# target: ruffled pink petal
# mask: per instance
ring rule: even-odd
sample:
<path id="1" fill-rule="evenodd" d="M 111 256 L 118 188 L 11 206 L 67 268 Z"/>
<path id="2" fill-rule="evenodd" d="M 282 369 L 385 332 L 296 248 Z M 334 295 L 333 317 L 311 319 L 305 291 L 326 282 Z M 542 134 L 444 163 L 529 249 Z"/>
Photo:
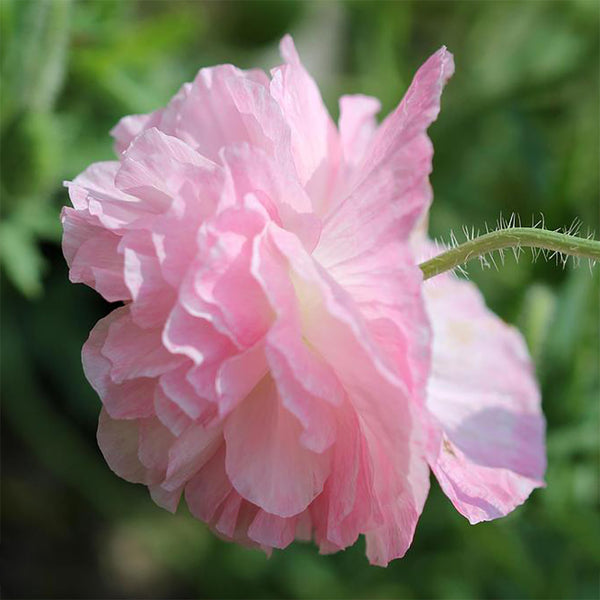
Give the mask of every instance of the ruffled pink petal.
<path id="1" fill-rule="evenodd" d="M 217 161 L 220 149 L 239 142 L 248 142 L 271 153 L 282 148 L 281 136 L 289 136 L 276 105 L 268 95 L 268 80 L 265 74 L 259 70 L 243 71 L 230 65 L 222 65 L 201 70 L 192 84 L 186 87 L 179 96 L 165 109 L 158 127 L 166 133 L 180 138 L 210 160 Z"/>
<path id="2" fill-rule="evenodd" d="M 213 176 L 218 169 L 217 165 L 205 158 L 184 142 L 175 137 L 166 135 L 154 127 L 144 132 L 134 140 L 122 157 L 121 166 L 115 177 L 115 186 L 126 193 L 142 200 L 147 211 L 160 214 L 168 210 L 186 180 L 202 180 Z"/>
<path id="3" fill-rule="evenodd" d="M 285 518 L 267 513 L 263 510 L 259 510 L 250 525 L 247 532 L 249 538 L 260 544 L 274 548 L 284 548 L 291 544 L 295 537 L 296 525 L 298 517 Z"/>
<path id="4" fill-rule="evenodd" d="M 182 489 L 178 489 L 173 491 L 167 491 L 159 484 L 152 484 L 148 486 L 152 500 L 159 506 L 172 513 L 175 513 L 179 504 L 180 498 L 181 500 Z"/>
<path id="5" fill-rule="evenodd" d="M 247 348 L 253 345 L 266 333 L 272 317 L 272 313 L 262 291 L 250 273 L 253 238 L 264 226 L 267 215 L 259 204 L 248 199 L 253 205 L 230 208 L 219 214 L 217 218 L 201 230 L 199 235 L 200 257 L 190 269 L 181 287 L 180 302 L 188 314 L 210 320 L 216 329 L 229 337 L 238 348 Z"/>
<path id="6" fill-rule="evenodd" d="M 350 96 L 342 96 L 339 103 L 340 107 L 340 116 L 339 120 L 340 140 L 345 163 L 352 167 L 358 166 L 363 158 L 377 127 L 376 115 L 380 111 L 381 103 L 377 98 L 363 95 L 352 95 Z"/>
<path id="7" fill-rule="evenodd" d="M 368 445 L 360 427 L 358 416 L 348 401 L 337 412 L 337 434 L 333 454 L 331 474 L 322 493 L 311 506 L 312 521 L 315 529 L 315 538 L 322 552 L 326 553 L 335 546 L 335 551 L 351 546 L 360 534 L 372 530 L 384 522 L 379 503 L 373 488 L 373 471 L 374 467 Z"/>
<path id="8" fill-rule="evenodd" d="M 120 246 L 124 259 L 124 279 L 133 301 L 131 305 L 131 314 L 135 323 L 145 329 L 155 329 L 163 326 L 167 317 L 176 302 L 176 290 L 165 281 L 151 233 L 144 230 L 129 232 L 122 240 Z"/>
<path id="9" fill-rule="evenodd" d="M 379 566 L 386 566 L 392 560 L 402 557 L 411 545 L 417 524 L 429 491 L 429 468 L 423 452 L 418 430 L 416 426 L 411 433 L 412 450 L 399 475 L 398 467 L 390 457 L 389 450 L 369 433 L 365 432 L 369 440 L 370 450 L 374 461 L 377 466 L 374 473 L 374 486 L 380 504 L 383 524 L 366 534 L 367 554 L 370 563 Z"/>
<path id="10" fill-rule="evenodd" d="M 117 155 L 119 155 L 125 151 L 136 137 L 146 129 L 154 126 L 160 122 L 163 110 L 161 109 L 148 114 L 132 115 L 120 119 L 116 126 L 109 132 L 115 141 L 114 148 Z"/>
<path id="11" fill-rule="evenodd" d="M 299 441 L 304 447 L 317 453 L 321 453 L 328 449 L 335 442 L 337 426 L 335 412 L 329 402 L 336 403 L 337 399 L 324 394 L 320 397 L 310 393 L 309 388 L 315 384 L 314 379 L 318 380 L 318 374 L 307 369 L 305 358 L 311 352 L 302 347 L 302 342 L 295 344 L 297 348 L 295 353 L 290 347 L 286 348 L 287 352 L 282 352 L 273 345 L 271 335 L 267 352 L 271 374 L 275 381 L 284 407 L 299 420 L 303 428 Z M 292 364 L 294 354 L 300 357 L 301 364 Z M 317 381 L 315 385 L 321 387 L 321 382 Z M 298 371 L 302 376 L 297 375 Z"/>
<path id="12" fill-rule="evenodd" d="M 218 427 L 207 428 L 197 424 L 193 424 L 173 442 L 168 451 L 168 459 L 165 478 L 161 486 L 166 490 L 173 491 L 184 485 L 193 475 L 199 471 L 214 454 L 222 443 L 222 432 Z"/>
<path id="13" fill-rule="evenodd" d="M 190 375 L 193 371 L 194 367 L 191 361 L 186 361 L 181 366 L 162 375 L 159 380 L 161 390 L 167 401 L 173 404 L 179 409 L 190 419 L 198 422 L 202 424 L 206 424 L 211 421 L 216 416 L 217 410 L 212 398 L 208 398 L 204 395 L 198 393 L 193 384 L 189 381 Z M 167 409 L 172 412 L 174 408 Z M 160 419 L 161 414 L 157 412 Z"/>
<path id="14" fill-rule="evenodd" d="M 82 350 L 82 358 L 83 366 L 86 377 L 101 399 L 106 410 L 114 419 L 127 419 L 148 417 L 153 415 L 153 402 L 156 384 L 155 380 L 144 377 L 131 379 L 123 383 L 115 383 L 111 377 L 112 365 L 111 361 L 102 354 L 111 324 L 128 317 L 128 307 L 123 307 L 115 310 L 96 324 Z"/>
<path id="15" fill-rule="evenodd" d="M 453 56 L 443 47 L 419 69 L 405 97 L 396 110 L 379 127 L 365 155 L 365 159 L 345 188 L 342 198 L 325 217 L 320 244 L 315 252 L 326 265 L 333 265 L 357 258 L 366 252 L 372 252 L 374 244 L 384 245 L 389 242 L 406 240 L 416 221 L 428 208 L 432 195 L 428 177 L 431 170 L 433 147 L 425 132 L 439 112 L 442 88 L 453 72 Z"/>
<path id="16" fill-rule="evenodd" d="M 227 170 L 231 187 L 231 193 L 239 202 L 249 194 L 253 194 L 266 210 L 271 220 L 296 234 L 301 239 L 309 252 L 315 247 L 320 235 L 320 221 L 312 212 L 311 200 L 297 180 L 293 171 L 287 170 L 276 160 L 259 149 L 245 145 L 239 145 L 225 149 L 222 153 L 222 158 Z"/>
<path id="17" fill-rule="evenodd" d="M 138 198 L 127 194 L 116 187 L 115 180 L 121 166 L 120 162 L 111 161 L 94 163 L 71 182 L 65 182 L 73 205 L 78 210 L 86 210 L 93 216 L 96 223 L 108 229 L 120 233 L 156 211 L 153 207 L 147 205 Z"/>
<path id="18" fill-rule="evenodd" d="M 295 237 L 275 227 L 269 227 L 262 238 L 264 248 L 256 275 L 266 290 L 288 286 L 286 275 L 292 280 L 300 306 L 303 336 L 335 371 L 346 392 L 352 407 L 360 417 L 360 435 L 364 436 L 366 451 L 373 466 L 373 495 L 368 501 L 373 504 L 362 514 L 375 514 L 379 506 L 383 523 L 373 530 L 366 531 L 366 527 L 373 525 L 371 521 L 361 523 L 361 530 L 368 534 L 370 560 L 377 564 L 384 564 L 404 554 L 409 546 L 428 491 L 428 474 L 424 444 L 419 435 L 419 417 L 411 402 L 408 383 L 390 369 L 371 336 L 367 326 L 350 297 L 326 275 L 304 251 Z M 325 538 L 321 544 L 322 550 L 338 545 Z"/>
<path id="19" fill-rule="evenodd" d="M 160 385 L 156 387 L 154 399 L 154 411 L 158 419 L 177 437 L 192 424 L 192 420 L 181 407 L 166 394 Z"/>
<path id="20" fill-rule="evenodd" d="M 233 488 L 225 470 L 225 444 L 222 444 L 196 474 L 190 478 L 185 487 L 185 498 L 191 513 L 197 518 L 207 523 L 212 521 L 217 511 Z"/>
<path id="21" fill-rule="evenodd" d="M 190 397 L 190 385 L 194 399 L 198 397 L 215 403 L 218 399 L 216 384 L 217 376 L 222 363 L 235 354 L 236 350 L 229 337 L 225 335 L 216 329 L 211 319 L 211 314 L 205 317 L 192 315 L 178 303 L 173 309 L 163 331 L 163 342 L 170 352 L 187 356 L 193 362 L 193 366 L 186 369 L 184 378 L 173 378 L 173 382 L 180 380 L 179 387 L 186 386 L 177 393 L 184 402 L 181 406 L 186 412 L 195 418 L 201 415 L 195 411 L 203 409 L 203 404 L 198 405 L 196 401 L 190 402 L 185 399 Z"/>
<path id="22" fill-rule="evenodd" d="M 367 327 L 378 348 L 382 349 L 386 366 L 401 379 L 408 383 L 414 399 L 423 403 L 425 398 L 425 387 L 430 365 L 430 342 L 429 325 L 422 295 L 422 272 L 416 265 L 411 248 L 406 243 L 398 242 L 376 244 L 374 239 L 370 250 L 352 259 L 329 266 L 328 272 L 351 296 L 365 319 Z"/>
<path id="23" fill-rule="evenodd" d="M 432 322 L 434 338 L 432 372 L 428 387 L 427 406 L 434 420 L 430 463 L 442 487 L 457 509 L 473 523 L 505 515 L 523 502 L 536 487 L 542 486 L 545 467 L 544 438 L 544 421 L 541 411 L 539 391 L 526 347 L 519 333 L 488 310 L 478 290 L 473 284 L 448 276 L 441 276 L 426 285 L 427 308 Z"/>
<path id="24" fill-rule="evenodd" d="M 300 184 L 308 184 L 323 164 L 331 160 L 334 148 L 338 143 L 335 127 L 324 104 L 316 84 L 301 63 L 291 36 L 285 35 L 280 44 L 280 51 L 285 64 L 273 70 L 270 88 L 271 95 L 277 102 L 291 130 L 291 148 Z"/>
<path id="25" fill-rule="evenodd" d="M 328 453 L 317 454 L 302 447 L 298 442 L 302 429 L 297 419 L 282 406 L 274 381 L 268 375 L 227 419 L 224 430 L 226 445 L 226 471 L 232 483 L 241 496 L 272 514 L 284 517 L 292 516 L 302 512 L 321 491 L 329 472 L 330 457 Z"/>
<path id="26" fill-rule="evenodd" d="M 108 328 L 107 335 L 100 353 L 109 360 L 111 364 L 110 375 L 112 380 L 118 384 L 130 379 L 145 377 L 153 378 L 167 372 L 181 364 L 182 359 L 170 353 L 161 342 L 161 331 L 157 329 L 143 329 L 136 325 L 131 316 L 131 312 L 128 307 L 112 320 Z"/>
<path id="27" fill-rule="evenodd" d="M 197 240 L 199 228 L 215 211 L 222 194 L 223 176 L 222 171 L 194 170 L 194 181 L 184 181 L 169 211 L 153 221 L 151 228 L 152 240 L 164 280 L 176 288 L 180 286 L 199 251 Z"/>
<path id="28" fill-rule="evenodd" d="M 96 290 L 109 302 L 121 301 L 130 299 L 130 293 L 123 279 L 124 268 L 124 260 L 118 249 L 121 238 L 111 231 L 98 226 L 93 217 L 85 210 L 76 210 L 66 207 L 62 209 L 61 218 L 64 233 L 62 243 L 63 253 L 70 268 L 69 275 L 70 281 L 74 283 L 84 283 Z"/>
<path id="29" fill-rule="evenodd" d="M 111 418 L 106 409 L 101 409 L 97 433 L 98 444 L 106 461 L 112 470 L 119 476 L 133 483 L 150 483 L 147 469 L 140 460 L 138 455 L 139 421 L 135 420 L 120 420 Z"/>
<path id="30" fill-rule="evenodd" d="M 269 368 L 265 354 L 264 343 L 261 341 L 250 348 L 223 361 L 217 371 L 215 384 L 219 407 L 220 416 L 223 417 L 233 410 L 240 402 L 249 395 L 252 390 L 268 372 Z"/>

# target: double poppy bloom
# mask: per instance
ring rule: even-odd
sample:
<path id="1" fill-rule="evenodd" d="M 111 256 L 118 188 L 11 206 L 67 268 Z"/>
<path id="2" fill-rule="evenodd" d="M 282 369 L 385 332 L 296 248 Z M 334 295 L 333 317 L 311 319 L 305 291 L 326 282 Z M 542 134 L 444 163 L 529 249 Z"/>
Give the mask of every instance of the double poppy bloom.
<path id="1" fill-rule="evenodd" d="M 520 334 L 491 313 L 474 285 L 444 274 L 425 284 L 416 259 L 432 253 L 423 228 L 433 195 L 428 179 L 434 152 L 426 131 L 439 112 L 441 91 L 454 69 L 452 55 L 442 47 L 419 70 L 400 105 L 378 126 L 379 101 L 367 96 L 342 96 L 338 127 L 330 118 L 316 85 L 303 66 L 289 36 L 280 43 L 284 63 L 267 74 L 226 65 L 203 69 L 164 108 L 147 115 L 124 117 L 113 131 L 119 160 L 94 164 L 67 185 L 73 207 L 63 209 L 63 247 L 73 282 L 85 282 L 109 301 L 123 303 L 95 326 L 83 350 L 84 371 L 103 402 L 97 438 L 109 466 L 122 478 L 147 485 L 156 504 L 174 512 L 183 495 L 191 512 L 223 537 L 267 550 L 286 547 L 296 538 L 315 540 L 323 554 L 346 548 L 364 534 L 369 562 L 382 566 L 407 552 L 428 492 L 431 469 L 457 510 L 474 523 L 506 515 L 544 482 L 544 423 L 531 362 Z"/>

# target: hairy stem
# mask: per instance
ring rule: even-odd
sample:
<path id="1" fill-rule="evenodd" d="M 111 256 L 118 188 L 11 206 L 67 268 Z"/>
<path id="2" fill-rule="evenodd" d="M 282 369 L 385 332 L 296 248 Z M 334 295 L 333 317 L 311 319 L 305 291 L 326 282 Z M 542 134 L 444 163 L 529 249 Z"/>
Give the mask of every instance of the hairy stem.
<path id="1" fill-rule="evenodd" d="M 553 251 L 566 255 L 585 258 L 595 261 L 600 261 L 600 242 L 563 233 L 535 228 L 516 227 L 518 228 L 504 229 L 488 233 L 465 242 L 419 265 L 426 279 L 455 268 L 462 264 L 486 254 L 507 248 L 517 248 L 530 247 Z"/>

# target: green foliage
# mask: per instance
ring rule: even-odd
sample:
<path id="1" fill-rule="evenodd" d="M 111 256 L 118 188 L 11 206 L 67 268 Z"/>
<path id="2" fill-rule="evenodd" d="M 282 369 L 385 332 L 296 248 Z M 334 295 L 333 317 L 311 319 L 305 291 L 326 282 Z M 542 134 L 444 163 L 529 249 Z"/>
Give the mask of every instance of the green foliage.
<path id="1" fill-rule="evenodd" d="M 398 102 L 417 66 L 443 43 L 455 54 L 457 71 L 444 96 L 441 117 L 431 130 L 436 152 L 432 181 L 436 195 L 430 227 L 435 237 L 495 223 L 500 214 L 520 213 L 524 224 L 542 211 L 547 227 L 566 226 L 577 216 L 599 235 L 599 6 L 593 1 L 553 2 L 224 2 L 116 0 L 4 0 L 0 2 L 2 63 L 0 260 L 2 265 L 3 507 L 3 584 L 6 597 L 399 598 L 597 598 L 600 561 L 598 490 L 600 360 L 598 342 L 600 277 L 583 266 L 565 269 L 523 255 L 517 264 L 510 256 L 499 271 L 468 267 L 492 309 L 523 330 L 536 362 L 548 424 L 548 484 L 508 518 L 472 527 L 457 514 L 435 484 L 407 556 L 384 570 L 367 566 L 362 542 L 342 554 L 320 557 L 313 545 L 300 543 L 271 557 L 221 542 L 182 507 L 174 517 L 154 505 L 143 488 L 122 482 L 109 471 L 95 445 L 94 435 L 99 403 L 82 375 L 79 353 L 92 324 L 110 309 L 90 289 L 70 285 L 60 249 L 60 207 L 68 201 L 62 185 L 92 162 L 112 157 L 110 129 L 122 115 L 161 107 L 202 66 L 223 62 L 268 68 L 276 63 L 275 46 L 283 31 L 293 32 L 334 116 L 339 94 L 361 92 L 381 97 L 384 115 Z"/>

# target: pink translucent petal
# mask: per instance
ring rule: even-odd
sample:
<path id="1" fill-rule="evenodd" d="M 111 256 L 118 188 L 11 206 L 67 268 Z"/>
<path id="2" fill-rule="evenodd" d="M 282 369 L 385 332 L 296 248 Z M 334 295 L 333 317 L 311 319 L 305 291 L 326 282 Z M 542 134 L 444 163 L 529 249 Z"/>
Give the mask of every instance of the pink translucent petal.
<path id="1" fill-rule="evenodd" d="M 222 444 L 211 457 L 194 476 L 190 478 L 185 488 L 185 494 L 186 502 L 192 514 L 199 519 L 205 522 L 211 522 L 218 509 L 232 490 L 232 486 L 225 470 L 225 444 Z"/>
<path id="2" fill-rule="evenodd" d="M 149 483 L 148 471 L 138 457 L 139 422 L 135 420 L 117 420 L 110 417 L 107 411 L 103 409 L 100 414 L 97 435 L 98 444 L 106 461 L 112 470 L 122 478 L 134 483 Z"/>
<path id="3" fill-rule="evenodd" d="M 148 114 L 132 115 L 122 118 L 110 132 L 115 141 L 115 152 L 119 155 L 127 149 L 136 136 L 143 132 L 145 129 L 157 125 L 160 121 L 163 110 L 158 110 Z"/>
<path id="4" fill-rule="evenodd" d="M 314 379 L 318 379 L 318 375 L 305 368 L 305 365 L 294 365 L 301 376 L 296 375 L 292 366 L 291 357 L 280 351 L 275 346 L 269 345 L 267 351 L 271 374 L 275 381 L 280 395 L 283 406 L 299 420 L 303 428 L 299 441 L 307 449 L 320 453 L 328 449 L 335 442 L 337 425 L 334 411 L 328 402 L 330 398 L 323 393 L 323 397 L 318 397 L 310 393 L 307 388 L 314 384 Z M 302 348 L 296 355 L 309 355 L 310 351 L 303 352 Z M 315 383 L 319 386 L 320 382 Z"/>
<path id="5" fill-rule="evenodd" d="M 176 438 L 156 417 L 139 420 L 139 431 L 138 454 L 140 461 L 151 473 L 156 474 L 157 479 L 163 479 L 166 472 L 168 453 L 171 446 Z"/>
<path id="6" fill-rule="evenodd" d="M 426 299 L 434 334 L 432 375 L 429 383 L 427 406 L 434 419 L 434 434 L 432 438 L 431 465 L 442 487 L 457 509 L 473 523 L 505 515 L 525 500 L 533 489 L 542 485 L 545 466 L 544 439 L 544 421 L 541 411 L 539 391 L 526 347 L 519 333 L 488 310 L 479 292 L 473 284 L 448 276 L 441 276 L 426 285 Z"/>
<path id="7" fill-rule="evenodd" d="M 377 127 L 376 115 L 380 111 L 381 105 L 380 101 L 373 97 L 361 95 L 353 95 L 351 96 L 342 96 L 339 103 L 340 107 L 340 116 L 339 121 L 340 139 L 345 163 L 351 166 L 357 166 L 363 158 Z"/>
<path id="8" fill-rule="evenodd" d="M 388 452 L 378 440 L 370 439 L 371 452 L 377 465 L 374 478 L 374 485 L 381 507 L 383 524 L 366 534 L 367 556 L 371 564 L 385 567 L 391 560 L 403 557 L 412 542 L 416 526 L 429 491 L 429 468 L 418 439 L 418 432 L 413 429 L 412 451 L 408 457 L 408 465 L 404 465 L 401 473 L 398 473 L 398 467 L 390 458 Z M 378 457 L 376 447 L 380 453 Z"/>
<path id="9" fill-rule="evenodd" d="M 267 513 L 263 510 L 259 510 L 248 529 L 248 535 L 251 539 L 260 544 L 275 548 L 285 548 L 294 540 L 296 528 L 297 517 L 285 518 Z"/>
<path id="10" fill-rule="evenodd" d="M 203 466 L 214 454 L 222 443 L 222 434 L 219 428 L 206 428 L 200 425 L 192 425 L 173 442 L 168 451 L 168 463 L 165 480 L 162 484 L 163 488 L 171 491 L 179 488 L 183 485 L 196 473 L 200 470 Z"/>
<path id="11" fill-rule="evenodd" d="M 251 193 L 261 202 L 273 221 L 298 235 L 309 251 L 315 247 L 320 234 L 320 223 L 317 217 L 312 214 L 312 206 L 310 198 L 294 176 L 293 172 L 282 167 L 280 163 L 259 149 L 244 145 L 231 147 L 222 152 L 222 157 L 228 171 L 233 194 L 239 201 Z"/>
<path id="12" fill-rule="evenodd" d="M 262 340 L 254 346 L 225 360 L 219 367 L 216 377 L 216 390 L 218 398 L 220 416 L 225 416 L 230 412 L 245 398 L 249 395 L 252 390 L 269 371 Z"/>
<path id="13" fill-rule="evenodd" d="M 199 179 L 213 175 L 219 169 L 214 163 L 198 154 L 194 149 L 177 138 L 165 134 L 154 127 L 144 132 L 134 140 L 123 156 L 120 168 L 115 178 L 115 185 L 125 193 L 143 200 L 144 205 L 149 212 L 162 213 L 168 209 L 186 179 Z"/>
<path id="14" fill-rule="evenodd" d="M 71 182 L 65 182 L 65 186 L 69 189 L 69 194 L 74 207 L 78 210 L 88 210 L 97 223 L 108 229 L 118 232 L 135 224 L 155 211 L 153 207 L 122 191 L 115 186 L 115 180 L 121 166 L 121 162 L 112 161 L 95 163 L 78 176 Z"/>
<path id="15" fill-rule="evenodd" d="M 429 373 L 430 355 L 430 345 L 429 324 L 422 297 L 422 272 L 416 265 L 411 248 L 405 243 L 393 242 L 386 244 L 374 244 L 370 250 L 352 259 L 330 266 L 328 272 L 351 296 L 365 319 L 367 327 L 378 348 L 382 349 L 386 365 L 400 378 L 409 383 L 414 398 L 420 402 L 424 402 L 426 379 Z"/>
<path id="16" fill-rule="evenodd" d="M 280 140 L 270 138 L 286 134 L 278 123 L 282 123 L 275 110 L 275 106 L 268 96 L 267 89 L 268 81 L 264 73 L 256 70 L 250 71 L 242 71 L 230 65 L 222 65 L 216 67 L 203 69 L 199 72 L 193 83 L 184 89 L 180 95 L 165 109 L 159 127 L 164 132 L 178 137 L 193 147 L 201 154 L 211 160 L 217 161 L 221 148 L 239 142 L 247 142 L 273 153 Z"/>
<path id="17" fill-rule="evenodd" d="M 270 88 L 271 94 L 278 104 L 291 130 L 292 153 L 299 179 L 302 184 L 308 183 L 322 164 L 327 161 L 331 146 L 337 142 L 337 133 L 322 99 L 316 84 L 301 63 L 291 37 L 287 35 L 281 40 L 280 49 L 285 64 L 273 70 Z"/>
<path id="18" fill-rule="evenodd" d="M 109 360 L 111 364 L 110 376 L 114 382 L 118 384 L 130 379 L 144 377 L 153 378 L 169 371 L 182 363 L 181 358 L 170 353 L 163 345 L 161 339 L 161 331 L 157 329 L 143 329 L 134 323 L 130 310 L 120 312 L 119 316 L 113 319 L 109 326 L 105 342 L 100 353 Z"/>
<path id="19" fill-rule="evenodd" d="M 180 367 L 162 375 L 159 380 L 160 384 L 160 389 L 166 401 L 174 405 L 173 409 L 167 407 L 172 417 L 181 418 L 179 412 L 172 413 L 177 409 L 181 410 L 187 418 L 204 424 L 210 421 L 216 413 L 216 408 L 212 401 L 204 396 L 200 395 L 188 379 L 189 375 L 193 368 L 191 361 L 185 361 Z M 161 417 L 161 413 L 157 412 L 157 416 Z"/>
<path id="20" fill-rule="evenodd" d="M 163 276 L 159 259 L 157 256 L 151 233 L 141 230 L 128 233 L 122 240 L 120 246 L 124 259 L 124 276 L 125 282 L 134 301 L 131 305 L 131 315 L 136 324 L 145 329 L 162 327 L 176 300 L 176 290 L 166 282 Z"/>
<path id="21" fill-rule="evenodd" d="M 170 398 L 164 391 L 161 386 L 157 386 L 155 391 L 154 402 L 154 412 L 158 418 L 175 436 L 179 436 L 186 429 L 191 425 L 192 419 L 181 409 L 179 405 Z"/>
<path id="22" fill-rule="evenodd" d="M 209 315 L 203 316 L 190 314 L 181 304 L 177 304 L 170 313 L 163 334 L 163 341 L 165 346 L 170 352 L 186 356 L 197 365 L 209 364 L 222 360 L 231 354 L 234 348 L 229 339 L 215 328 Z M 183 293 L 184 302 L 188 303 Z"/>
<path id="23" fill-rule="evenodd" d="M 285 289 L 286 277 L 276 270 L 286 263 L 297 295 L 300 301 L 303 336 L 335 370 L 346 391 L 352 407 L 360 416 L 360 433 L 364 438 L 365 449 L 373 466 L 373 495 L 367 501 L 372 504 L 361 515 L 366 521 L 361 524 L 361 530 L 369 534 L 370 560 L 377 564 L 386 564 L 389 560 L 403 555 L 410 544 L 428 489 L 428 472 L 423 441 L 419 437 L 418 416 L 410 401 L 409 391 L 404 380 L 390 369 L 374 344 L 366 325 L 349 296 L 321 271 L 304 251 L 296 239 L 279 229 L 269 228 L 262 240 L 265 246 L 256 274 L 266 289 Z M 372 530 L 364 531 L 374 523 L 369 519 L 380 506 L 383 524 Z M 320 542 L 322 551 L 338 546 L 324 536 Z M 275 250 L 280 253 L 277 261 Z"/>
<path id="24" fill-rule="evenodd" d="M 147 417 L 153 415 L 153 401 L 156 382 L 152 379 L 143 377 L 130 380 L 120 384 L 115 383 L 111 377 L 112 362 L 102 354 L 111 324 L 128 317 L 128 307 L 123 307 L 115 310 L 95 325 L 82 349 L 82 358 L 83 366 L 86 377 L 101 399 L 107 412 L 115 419 L 121 418 L 126 419 Z"/>
<path id="25" fill-rule="evenodd" d="M 396 110 L 379 127 L 365 155 L 365 159 L 340 194 L 342 199 L 335 204 L 325 219 L 320 243 L 316 252 L 325 265 L 334 265 L 372 251 L 374 244 L 382 245 L 394 241 L 406 240 L 416 221 L 428 208 L 432 195 L 428 179 L 434 149 L 425 132 L 439 112 L 442 88 L 453 71 L 452 55 L 443 47 L 419 69 L 405 97 Z"/>
<path id="26" fill-rule="evenodd" d="M 234 486 L 241 496 L 268 512 L 283 517 L 293 516 L 303 511 L 320 492 L 329 473 L 329 453 L 316 454 L 299 445 L 301 426 L 295 417 L 282 407 L 275 384 L 270 377 L 266 377 L 228 418 L 224 430 L 227 447 L 226 458 L 226 471 Z"/>
<path id="27" fill-rule="evenodd" d="M 172 513 L 176 512 L 182 493 L 182 489 L 178 489 L 173 491 L 167 491 L 159 484 L 148 485 L 150 494 L 154 502 L 159 506 Z"/>
<path id="28" fill-rule="evenodd" d="M 186 179 L 179 190 L 170 210 L 153 221 L 151 229 L 152 240 L 164 280 L 174 287 L 180 286 L 199 251 L 197 241 L 198 231 L 201 226 L 215 211 L 222 193 L 223 175 L 221 170 L 214 171 L 194 169 L 192 180 Z"/>
<path id="29" fill-rule="evenodd" d="M 130 293 L 123 279 L 124 268 L 124 260 L 118 249 L 121 238 L 112 232 L 97 225 L 87 211 L 81 210 L 75 210 L 65 207 L 61 214 L 61 220 L 63 227 L 62 249 L 70 269 L 69 274 L 70 281 L 74 283 L 84 283 L 96 290 L 107 300 L 111 302 L 130 299 Z"/>
<path id="30" fill-rule="evenodd" d="M 192 267 L 182 285 L 180 296 L 181 304 L 189 314 L 211 320 L 216 329 L 228 336 L 237 347 L 246 348 L 255 344 L 265 333 L 271 320 L 271 311 L 260 288 L 250 273 L 253 237 L 264 225 L 266 215 L 259 205 L 257 210 L 244 207 L 228 209 L 213 223 L 200 231 L 200 249 L 203 258 L 198 261 L 197 268 Z"/>
<path id="31" fill-rule="evenodd" d="M 359 534 L 373 529 L 383 521 L 378 501 L 373 489 L 373 465 L 367 442 L 361 431 L 358 415 L 347 401 L 337 412 L 338 428 L 333 454 L 331 474 L 321 495 L 313 504 L 312 509 L 316 540 L 324 553 L 333 545 L 339 550 L 354 544 Z"/>

